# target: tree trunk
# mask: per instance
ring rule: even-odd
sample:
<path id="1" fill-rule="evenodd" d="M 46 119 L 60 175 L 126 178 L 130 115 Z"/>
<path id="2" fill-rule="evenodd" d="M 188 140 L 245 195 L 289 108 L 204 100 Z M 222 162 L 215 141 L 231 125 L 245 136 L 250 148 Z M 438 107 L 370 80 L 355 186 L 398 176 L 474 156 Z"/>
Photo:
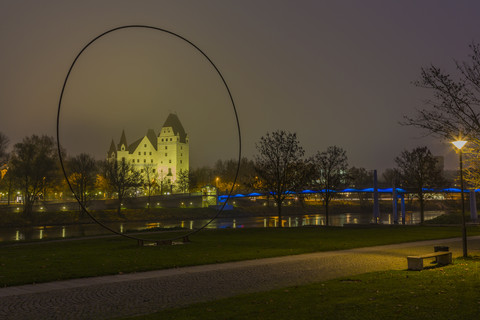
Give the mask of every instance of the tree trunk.
<path id="1" fill-rule="evenodd" d="M 25 195 L 24 198 L 23 202 L 24 206 L 23 211 L 23 218 L 29 222 L 31 222 L 32 214 L 33 209 L 34 199 L 32 199 L 27 195 Z"/>
<path id="2" fill-rule="evenodd" d="M 12 183 L 10 179 L 9 180 L 7 199 L 7 206 L 10 206 L 11 197 L 12 189 L 13 191 L 12 184 Z"/>
<path id="3" fill-rule="evenodd" d="M 424 224 L 424 200 L 423 193 L 421 192 L 419 193 L 420 209 L 420 214 L 421 224 Z"/>
<path id="4" fill-rule="evenodd" d="M 147 207 L 148 212 L 150 209 L 151 203 L 150 205 L 151 199 L 151 195 L 150 186 L 148 189 Z"/>
<path id="5" fill-rule="evenodd" d="M 123 198 L 121 195 L 120 191 L 118 194 L 117 212 L 117 216 L 120 217 L 122 216 L 121 209 Z"/>
<path id="6" fill-rule="evenodd" d="M 327 196 L 324 201 L 325 203 L 325 225 L 328 226 L 329 226 L 329 200 L 328 196 Z"/>
<path id="7" fill-rule="evenodd" d="M 281 212 L 282 206 L 282 201 L 277 201 L 277 208 L 278 214 L 279 226 L 281 229 L 282 225 L 282 216 Z"/>

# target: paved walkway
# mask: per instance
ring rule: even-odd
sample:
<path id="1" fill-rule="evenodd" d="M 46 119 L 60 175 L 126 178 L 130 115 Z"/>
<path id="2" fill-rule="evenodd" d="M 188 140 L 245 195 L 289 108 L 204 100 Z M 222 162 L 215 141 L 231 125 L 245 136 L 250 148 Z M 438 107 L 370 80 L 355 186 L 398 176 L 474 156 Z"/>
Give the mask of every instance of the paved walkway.
<path id="1" fill-rule="evenodd" d="M 337 251 L 272 258 L 155 271 L 52 282 L 42 284 L 0 288 L 0 319 L 105 319 L 150 313 L 164 309 L 246 293 L 262 291 L 289 286 L 306 284 L 346 276 L 381 270 L 406 269 L 406 255 L 432 252 L 434 245 L 449 245 L 454 257 L 462 255 L 461 238 L 449 239 L 417 242 Z M 470 254 L 480 255 L 480 235 L 468 239 Z"/>

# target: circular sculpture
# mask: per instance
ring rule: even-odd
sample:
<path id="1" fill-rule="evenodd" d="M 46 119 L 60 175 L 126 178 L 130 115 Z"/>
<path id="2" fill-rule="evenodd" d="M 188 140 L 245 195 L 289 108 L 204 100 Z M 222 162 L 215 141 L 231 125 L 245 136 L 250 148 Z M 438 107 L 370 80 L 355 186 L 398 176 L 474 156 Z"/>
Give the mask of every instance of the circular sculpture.
<path id="1" fill-rule="evenodd" d="M 83 211 L 95 222 L 111 232 L 130 239 L 136 240 L 142 245 L 146 242 L 157 244 L 171 244 L 173 240 L 182 239 L 187 242 L 189 236 L 203 229 L 216 219 L 223 210 L 232 194 L 239 172 L 241 156 L 241 134 L 238 116 L 235 104 L 230 90 L 222 74 L 210 58 L 198 47 L 193 43 L 185 38 L 171 31 L 156 27 L 144 25 L 127 25 L 114 28 L 102 33 L 94 38 L 83 47 L 77 55 L 71 65 L 65 78 L 59 99 L 57 117 L 56 133 L 58 154 L 62 170 L 68 185 L 78 203 Z M 171 35 L 184 41 L 194 48 L 205 57 L 210 64 L 215 70 L 221 79 L 228 93 L 235 117 L 238 133 L 238 159 L 236 172 L 233 183 L 226 200 L 221 207 L 219 207 L 214 217 L 209 220 L 206 224 L 199 228 L 188 233 L 173 238 L 160 240 L 144 239 L 121 233 L 107 226 L 94 217 L 87 209 L 80 200 L 78 196 L 75 192 L 69 180 L 65 169 L 61 150 L 60 133 L 59 131 L 61 107 L 64 93 L 69 77 L 77 61 L 84 51 L 96 41 L 108 34 L 123 29 L 134 29 L 132 28 L 143 29 L 153 29 Z"/>

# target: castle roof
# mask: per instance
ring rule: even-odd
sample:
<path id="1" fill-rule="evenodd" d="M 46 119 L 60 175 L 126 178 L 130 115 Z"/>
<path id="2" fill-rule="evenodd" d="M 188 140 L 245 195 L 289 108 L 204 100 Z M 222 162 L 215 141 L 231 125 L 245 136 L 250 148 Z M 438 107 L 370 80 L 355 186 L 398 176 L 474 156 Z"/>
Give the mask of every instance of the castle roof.
<path id="1" fill-rule="evenodd" d="M 167 117 L 167 118 L 163 126 L 164 127 L 172 127 L 173 131 L 175 135 L 179 135 L 181 144 L 182 143 L 186 143 L 186 139 L 187 135 L 177 115 L 172 113 Z"/>
<path id="2" fill-rule="evenodd" d="M 120 151 L 122 145 L 125 145 L 125 149 L 130 153 L 128 154 L 133 154 L 139 145 L 145 137 L 147 138 L 156 151 L 158 147 L 157 135 L 153 129 L 148 129 L 146 135 L 135 141 L 128 146 L 126 137 L 124 129 L 122 132 L 119 144 L 115 145 L 113 138 L 111 144 L 108 154 L 109 156 L 113 153 L 117 154 L 117 151 Z M 163 127 L 171 127 L 175 135 L 178 135 L 181 143 L 186 143 L 187 135 L 177 115 L 172 113 L 167 117 Z"/>
<path id="3" fill-rule="evenodd" d="M 146 136 L 155 149 L 156 151 L 157 149 L 157 136 L 153 129 L 149 129 Z"/>
<path id="4" fill-rule="evenodd" d="M 124 147 L 127 148 L 128 146 L 125 134 L 125 132 L 126 131 L 122 130 L 122 134 L 120 140 L 120 141 L 117 148 L 118 150 L 122 150 L 121 149 L 122 144 L 126 146 Z"/>
<path id="5" fill-rule="evenodd" d="M 112 139 L 111 145 L 109 150 L 108 155 L 109 156 L 113 153 L 115 153 L 116 155 L 117 150 L 115 146 L 114 140 Z"/>
<path id="6" fill-rule="evenodd" d="M 146 134 L 147 135 L 135 141 L 131 144 L 129 145 L 127 149 L 130 154 L 134 153 L 137 148 L 141 142 L 144 138 L 145 137 L 148 139 L 156 151 L 157 149 L 157 138 L 156 134 L 153 129 L 149 129 Z"/>
<path id="7" fill-rule="evenodd" d="M 138 146 L 141 142 L 143 139 L 143 137 L 139 139 L 134 142 L 130 145 L 128 147 L 128 149 L 127 149 L 130 154 L 134 153 Z"/>

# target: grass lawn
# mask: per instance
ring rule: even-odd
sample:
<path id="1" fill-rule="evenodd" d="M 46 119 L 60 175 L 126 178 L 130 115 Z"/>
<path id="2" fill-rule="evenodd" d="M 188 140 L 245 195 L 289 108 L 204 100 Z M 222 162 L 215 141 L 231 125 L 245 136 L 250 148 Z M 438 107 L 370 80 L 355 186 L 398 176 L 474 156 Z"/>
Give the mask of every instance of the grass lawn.
<path id="1" fill-rule="evenodd" d="M 420 271 L 392 271 L 371 273 L 304 286 L 291 287 L 267 292 L 244 295 L 206 303 L 202 303 L 179 309 L 172 309 L 149 315 L 128 319 L 176 319 L 276 319 L 401 319 L 480 319 L 480 256 L 472 259 L 456 259 L 453 265 Z"/>
<path id="2" fill-rule="evenodd" d="M 192 242 L 184 245 L 149 247 L 137 247 L 135 241 L 117 237 L 56 242 L 32 243 L 13 246 L 0 246 L 0 286 L 6 286 L 103 275 L 136 272 L 183 266 L 207 264 L 322 251 L 337 250 L 420 240 L 460 237 L 460 227 L 406 226 L 396 226 L 381 228 L 323 228 L 241 229 L 207 230 L 199 233 L 191 238 Z M 470 227 L 468 235 L 480 235 L 480 227 Z"/>

